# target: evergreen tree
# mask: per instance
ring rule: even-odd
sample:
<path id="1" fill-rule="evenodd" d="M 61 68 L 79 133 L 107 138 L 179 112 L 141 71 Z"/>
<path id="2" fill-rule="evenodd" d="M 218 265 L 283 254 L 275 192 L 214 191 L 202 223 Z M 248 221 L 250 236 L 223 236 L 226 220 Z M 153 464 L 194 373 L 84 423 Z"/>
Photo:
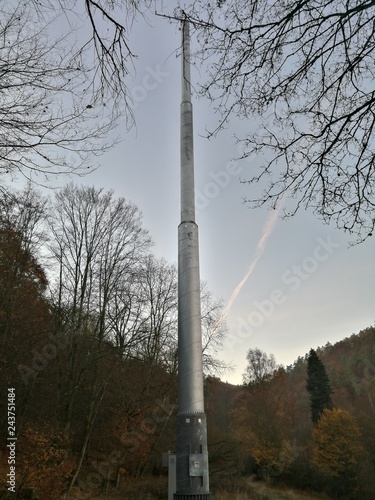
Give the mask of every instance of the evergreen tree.
<path id="1" fill-rule="evenodd" d="M 310 395 L 311 403 L 311 417 L 314 424 L 316 425 L 324 409 L 332 409 L 333 405 L 330 396 L 332 392 L 329 380 L 324 366 L 322 362 L 315 351 L 316 350 L 311 349 L 307 361 L 307 383 L 306 387 Z"/>

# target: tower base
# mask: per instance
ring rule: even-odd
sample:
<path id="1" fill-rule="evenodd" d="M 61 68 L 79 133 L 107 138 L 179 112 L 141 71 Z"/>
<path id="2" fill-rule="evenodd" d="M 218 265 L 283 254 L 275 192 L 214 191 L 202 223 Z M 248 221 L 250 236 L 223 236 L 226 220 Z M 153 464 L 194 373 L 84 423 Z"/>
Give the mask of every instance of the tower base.
<path id="1" fill-rule="evenodd" d="M 176 458 L 177 486 L 174 500 L 211 500 L 211 495 L 209 491 L 208 462 L 207 442 L 206 417 L 204 413 L 186 413 L 177 415 L 177 443 Z"/>

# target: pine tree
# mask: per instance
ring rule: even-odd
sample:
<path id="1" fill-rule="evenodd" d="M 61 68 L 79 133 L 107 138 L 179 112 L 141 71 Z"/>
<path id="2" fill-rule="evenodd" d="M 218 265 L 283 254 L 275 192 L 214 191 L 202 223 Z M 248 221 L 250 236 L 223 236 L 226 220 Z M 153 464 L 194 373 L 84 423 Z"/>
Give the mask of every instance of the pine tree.
<path id="1" fill-rule="evenodd" d="M 329 380 L 324 366 L 322 362 L 315 351 L 316 350 L 311 349 L 307 361 L 307 383 L 306 388 L 310 394 L 311 404 L 311 417 L 314 425 L 316 425 L 324 409 L 332 409 L 333 405 L 330 396 L 332 392 Z"/>

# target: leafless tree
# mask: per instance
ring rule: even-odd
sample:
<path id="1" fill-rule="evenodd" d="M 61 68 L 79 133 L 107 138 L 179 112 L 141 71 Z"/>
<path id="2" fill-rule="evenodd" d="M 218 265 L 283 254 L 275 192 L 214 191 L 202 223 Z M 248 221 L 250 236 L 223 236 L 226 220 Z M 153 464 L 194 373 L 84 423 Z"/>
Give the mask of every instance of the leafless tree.
<path id="1" fill-rule="evenodd" d="M 140 344 L 144 341 L 148 334 L 146 326 L 146 319 L 144 313 L 144 301 L 140 292 L 141 286 L 142 264 L 138 268 L 133 270 L 133 274 L 125 276 L 120 280 L 117 292 L 109 303 L 108 312 L 108 336 L 115 346 L 117 352 L 122 359 L 133 358 L 138 349 Z"/>
<path id="2" fill-rule="evenodd" d="M 252 208 L 267 204 L 274 208 L 286 196 L 290 200 L 283 213 L 287 217 L 293 216 L 300 208 L 312 209 L 317 216 L 327 223 L 333 222 L 340 229 L 356 235 L 356 241 L 361 242 L 373 233 L 375 221 L 374 204 L 375 168 L 374 126 L 375 122 L 374 58 L 374 25 L 375 1 L 338 0 L 312 1 L 225 0 L 211 3 L 196 0 L 185 11 L 177 10 L 172 17 L 191 21 L 195 28 L 199 44 L 197 54 L 208 67 L 208 77 L 201 87 L 201 94 L 213 101 L 220 114 L 220 121 L 217 130 L 207 132 L 210 136 L 227 124 L 233 115 L 256 123 L 255 127 L 249 124 L 249 134 L 238 138 L 244 158 L 250 158 L 252 169 L 257 169 L 246 182 L 260 185 L 263 192 L 246 200 Z"/>
<path id="3" fill-rule="evenodd" d="M 142 342 L 138 347 L 138 351 L 137 355 L 142 359 L 153 364 L 158 364 L 171 371 L 175 370 L 177 343 L 177 273 L 176 266 L 168 264 L 164 259 L 158 259 L 151 255 L 146 259 L 143 271 L 141 275 L 141 286 L 140 290 L 143 304 L 143 314 L 145 319 L 144 327 L 147 334 Z"/>
<path id="4" fill-rule="evenodd" d="M 65 322 L 58 324 L 65 330 L 69 340 L 68 347 L 69 352 L 68 363 L 61 375 L 60 385 L 62 418 L 66 431 L 71 427 L 73 408 L 83 381 L 89 396 L 85 417 L 85 426 L 77 470 L 72 482 L 76 479 L 85 454 L 92 427 L 105 392 L 112 371 L 103 368 L 103 360 L 108 350 L 110 338 L 109 334 L 108 313 L 109 305 L 115 296 L 122 280 L 126 275 L 129 279 L 134 268 L 148 251 L 151 243 L 148 233 L 142 227 L 140 213 L 136 207 L 122 198 L 115 200 L 112 193 L 90 187 L 78 187 L 70 184 L 56 194 L 55 215 L 50 224 L 54 240 L 51 249 L 58 268 L 58 275 L 55 297 L 55 311 L 64 310 Z M 87 350 L 87 355 L 82 357 L 82 349 Z"/>
<path id="5" fill-rule="evenodd" d="M 25 253 L 40 257 L 40 252 L 42 245 L 46 243 L 47 239 L 46 223 L 48 211 L 48 201 L 30 183 L 21 191 L 11 190 L 0 192 L 0 226 L 2 230 L 11 229 L 18 235 L 21 244 L 21 248 Z"/>
<path id="6" fill-rule="evenodd" d="M 275 358 L 273 354 L 268 355 L 263 351 L 258 348 L 251 348 L 248 352 L 246 358 L 248 363 L 243 378 L 245 384 L 257 384 L 270 378 L 272 375 L 278 368 Z"/>
<path id="7" fill-rule="evenodd" d="M 78 187 L 70 183 L 56 194 L 56 202 L 54 206 L 54 216 L 50 222 L 53 239 L 51 246 L 52 255 L 57 265 L 55 291 L 53 300 L 58 310 L 62 310 L 65 320 L 61 326 L 70 331 L 72 352 L 67 382 L 72 391 L 66 391 L 69 397 L 65 407 L 70 409 L 64 418 L 65 422 L 69 426 L 72 405 L 78 388 L 78 382 L 87 366 L 75 366 L 75 355 L 80 344 L 79 338 L 85 334 L 93 346 L 97 341 L 99 350 L 104 340 L 112 340 L 109 334 L 110 324 L 108 317 L 109 305 L 116 295 L 123 280 L 131 278 L 135 268 L 149 248 L 151 240 L 141 224 L 141 215 L 136 207 L 122 198 L 115 200 L 112 193 L 91 187 Z"/>
<path id="8" fill-rule="evenodd" d="M 170 265 L 163 259 L 156 259 L 151 256 L 146 264 L 142 279 L 142 294 L 145 299 L 144 307 L 148 336 L 139 346 L 141 350 L 139 354 L 143 359 L 160 364 L 172 372 L 177 370 L 178 329 L 177 324 L 177 270 L 174 265 Z M 218 320 L 221 318 L 223 306 L 222 301 L 215 299 L 204 281 L 201 285 L 201 312 L 202 346 L 203 367 L 206 375 L 219 375 L 232 368 L 217 357 L 223 346 L 227 329 L 225 322 Z"/>
<path id="9" fill-rule="evenodd" d="M 128 44 L 128 31 L 126 23 L 130 23 L 140 4 L 131 0 L 123 0 L 116 2 L 99 2 L 94 0 L 54 2 L 39 0 L 28 2 L 20 0 L 16 2 L 2 2 L 0 12 L 0 173 L 13 176 L 19 173 L 39 183 L 44 183 L 51 174 L 68 173 L 85 174 L 95 167 L 95 156 L 103 153 L 116 143 L 117 137 L 110 133 L 118 122 L 118 116 L 124 116 L 129 128 L 134 122 L 125 79 L 133 67 L 134 56 Z"/>
<path id="10" fill-rule="evenodd" d="M 176 288 L 177 284 L 175 265 L 170 265 L 163 259 L 158 259 L 152 255 L 147 255 L 133 270 L 131 276 L 123 276 L 116 293 L 109 305 L 108 315 L 109 323 L 109 337 L 115 345 L 118 352 L 123 359 L 134 358 L 153 364 L 162 366 L 169 371 L 174 371 L 176 344 L 176 325 L 177 319 Z"/>
<path id="11" fill-rule="evenodd" d="M 159 259 L 150 254 L 138 269 L 134 278 L 130 281 L 126 280 L 120 288 L 110 306 L 110 329 L 113 341 L 123 357 L 134 357 L 152 364 L 158 365 L 170 372 L 175 372 L 177 368 L 177 270 L 175 265 L 168 264 L 163 258 Z M 202 351 L 205 374 L 219 374 L 229 369 L 228 365 L 218 359 L 217 354 L 222 348 L 227 330 L 225 322 L 220 321 L 223 305 L 221 301 L 214 299 L 206 284 L 202 282 L 201 291 L 202 317 Z"/>
<path id="12" fill-rule="evenodd" d="M 224 341 L 228 331 L 226 322 L 222 318 L 224 304 L 222 300 L 214 298 L 212 292 L 210 292 L 205 281 L 201 285 L 201 304 L 202 326 L 202 341 L 203 367 L 206 375 L 217 376 L 221 375 L 233 369 L 232 365 L 224 362 L 216 356 L 223 348 Z"/>
<path id="13" fill-rule="evenodd" d="M 107 94 L 118 104 L 122 100 L 128 104 L 129 100 L 127 89 L 126 78 L 130 72 L 137 56 L 130 45 L 129 34 L 132 24 L 136 16 L 142 17 L 152 4 L 151 0 L 113 0 L 109 2 L 101 0 L 60 0 L 56 2 L 52 0 L 32 0 L 35 11 L 39 19 L 52 19 L 64 17 L 70 27 L 81 28 L 79 41 L 73 54 L 76 58 L 81 58 L 88 48 L 92 54 L 93 77 L 90 82 L 93 88 L 103 94 Z"/>

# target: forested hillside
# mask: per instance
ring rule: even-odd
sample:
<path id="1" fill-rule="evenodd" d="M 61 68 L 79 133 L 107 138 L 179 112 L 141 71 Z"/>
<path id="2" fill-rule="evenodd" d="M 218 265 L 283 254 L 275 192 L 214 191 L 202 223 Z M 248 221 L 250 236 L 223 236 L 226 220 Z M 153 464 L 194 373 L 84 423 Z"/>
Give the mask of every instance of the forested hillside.
<path id="1" fill-rule="evenodd" d="M 285 368 L 279 368 L 260 382 L 251 382 L 239 391 L 233 403 L 234 409 L 231 413 L 238 445 L 245 463 L 247 474 L 255 473 L 266 481 L 283 483 L 296 488 L 326 492 L 330 497 L 359 498 L 374 498 L 375 491 L 375 327 L 370 327 L 333 345 L 329 344 L 315 351 L 325 369 L 330 387 L 330 395 L 319 416 L 313 424 L 312 398 L 307 385 L 309 354 L 298 358 L 294 364 Z"/>
<path id="2" fill-rule="evenodd" d="M 70 184 L 48 200 L 29 186 L 26 190 L 1 196 L 0 213 L 0 390 L 3 409 L 0 415 L 1 450 L 0 465 L 1 491 L 9 489 L 8 437 L 17 438 L 15 454 L 17 491 L 35 487 L 43 498 L 56 498 L 66 491 L 84 490 L 90 499 L 94 493 L 125 478 L 140 476 L 161 469 L 161 453 L 175 447 L 174 419 L 176 404 L 177 336 L 177 278 L 175 265 L 153 256 L 151 236 L 142 225 L 141 213 L 132 203 L 100 189 L 81 187 Z M 213 327 L 221 313 L 221 305 L 202 284 L 202 320 L 204 343 L 204 362 L 206 373 L 219 373 L 223 366 L 216 356 L 225 332 L 225 326 L 214 332 Z M 7 396 L 10 414 L 6 412 Z"/>
<path id="3" fill-rule="evenodd" d="M 17 492 L 38 491 L 41 499 L 54 499 L 69 491 L 70 498 L 91 498 L 116 486 L 130 488 L 129 499 L 147 477 L 163 478 L 161 498 L 166 487 L 166 472 L 162 465 L 162 453 L 175 448 L 175 419 L 177 406 L 176 267 L 153 256 L 151 235 L 142 226 L 141 214 L 134 205 L 99 189 L 78 187 L 70 183 L 49 201 L 29 187 L 23 192 L 5 196 L 1 200 L 0 237 L 0 390 L 5 409 L 7 395 L 15 409 Z M 244 476 L 290 487 L 353 498 L 374 498 L 375 491 L 375 328 L 371 327 L 340 342 L 317 349 L 314 358 L 325 375 L 326 400 L 312 421 L 311 393 L 320 405 L 319 383 L 307 382 L 310 352 L 286 368 L 278 367 L 274 358 L 256 349 L 251 351 L 265 366 L 253 376 L 249 367 L 242 387 L 220 382 L 220 371 L 225 368 L 216 356 L 226 331 L 213 328 L 221 314 L 221 304 L 212 297 L 206 286 L 202 286 L 205 386 L 211 481 L 215 492 L 215 478 Z M 14 422 L 4 410 L 0 417 L 1 448 L 0 463 L 0 491 L 7 491 L 11 483 L 7 483 L 9 451 L 7 438 Z M 148 495 L 156 483 L 149 482 Z"/>

